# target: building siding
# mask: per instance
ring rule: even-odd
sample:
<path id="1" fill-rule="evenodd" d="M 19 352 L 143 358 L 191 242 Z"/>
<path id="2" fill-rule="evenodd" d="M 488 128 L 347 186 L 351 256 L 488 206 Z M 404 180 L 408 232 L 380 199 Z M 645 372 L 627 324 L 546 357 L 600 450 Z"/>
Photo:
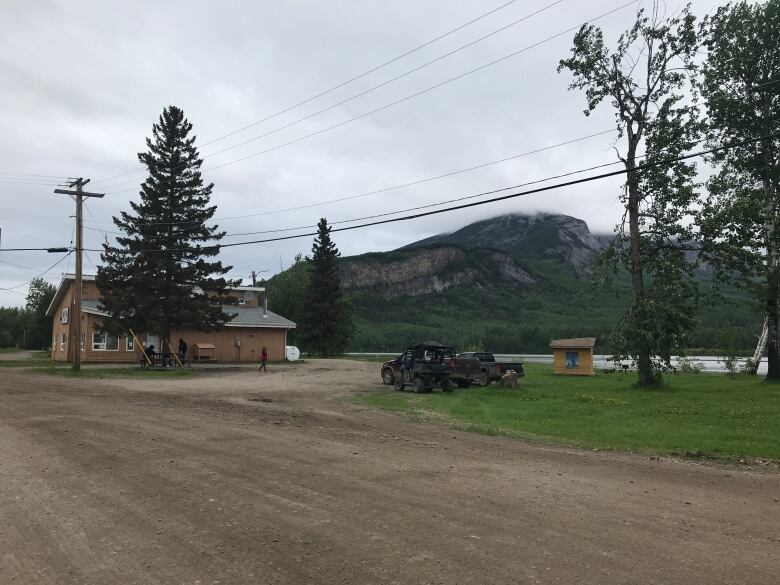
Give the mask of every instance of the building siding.
<path id="1" fill-rule="evenodd" d="M 192 359 L 194 352 L 194 346 L 198 343 L 210 343 L 215 345 L 215 360 L 221 362 L 236 362 L 251 363 L 259 360 L 262 347 L 267 347 L 269 360 L 280 361 L 284 359 L 287 334 L 287 327 L 226 327 L 220 331 L 202 332 L 192 329 L 172 330 L 170 341 L 175 351 L 178 346 L 178 339 L 183 338 L 188 346 L 187 359 Z M 104 317 L 82 311 L 82 334 L 85 340 L 85 346 L 81 353 L 82 361 L 86 363 L 134 363 L 144 358 L 137 343 L 133 351 L 126 351 L 126 340 L 130 333 L 118 336 L 118 350 L 92 350 L 92 334 L 101 328 Z M 75 350 L 80 346 L 73 336 L 73 286 L 69 285 L 53 316 L 52 343 L 52 359 L 61 362 L 73 361 Z M 87 299 L 97 299 L 99 295 L 94 282 L 84 281 L 82 298 Z M 64 307 L 69 307 L 69 317 L 67 325 L 60 322 L 60 317 Z M 141 332 L 135 332 L 139 340 L 146 346 L 147 335 Z M 60 336 L 63 332 L 67 337 L 64 350 L 60 350 Z M 257 295 L 255 295 L 254 306 L 258 304 Z M 240 348 L 236 347 L 237 338 L 240 342 Z"/>
<path id="2" fill-rule="evenodd" d="M 593 356 L 592 349 L 588 348 L 555 348 L 553 351 L 553 371 L 555 374 L 570 375 L 594 375 L 593 366 Z M 565 357 L 567 352 L 572 352 L 577 351 L 579 355 L 579 368 L 566 368 Z"/>

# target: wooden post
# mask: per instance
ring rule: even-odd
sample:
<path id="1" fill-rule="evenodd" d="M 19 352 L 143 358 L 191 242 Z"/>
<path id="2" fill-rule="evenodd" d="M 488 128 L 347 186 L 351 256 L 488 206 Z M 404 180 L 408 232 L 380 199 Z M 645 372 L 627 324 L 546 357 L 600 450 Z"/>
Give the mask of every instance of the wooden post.
<path id="1" fill-rule="evenodd" d="M 101 193 L 87 193 L 83 191 L 83 186 L 91 180 L 79 178 L 68 185 L 77 188 L 74 190 L 55 189 L 54 193 L 71 195 L 75 198 L 76 204 L 76 273 L 74 287 L 74 316 L 73 314 L 74 324 L 73 328 L 75 340 L 73 370 L 80 370 L 81 360 L 81 328 L 82 274 L 83 232 L 82 210 L 84 197 L 96 197 L 101 198 L 105 195 Z M 71 339 L 71 348 L 74 343 Z"/>

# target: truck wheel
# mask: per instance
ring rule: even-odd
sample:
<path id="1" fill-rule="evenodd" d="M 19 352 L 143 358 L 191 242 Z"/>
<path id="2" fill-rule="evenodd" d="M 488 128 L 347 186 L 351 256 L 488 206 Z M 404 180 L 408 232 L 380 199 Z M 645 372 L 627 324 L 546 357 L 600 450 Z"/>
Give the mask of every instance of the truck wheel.
<path id="1" fill-rule="evenodd" d="M 414 388 L 415 393 L 421 394 L 425 392 L 426 390 L 426 386 L 425 381 L 421 378 L 417 377 L 413 382 Z"/>
<path id="2" fill-rule="evenodd" d="M 488 374 L 487 371 L 482 371 L 479 376 L 478 381 L 479 385 L 483 387 L 488 386 L 490 383 L 490 379 Z"/>
<path id="3" fill-rule="evenodd" d="M 399 376 L 394 378 L 393 384 L 396 391 L 403 391 L 405 387 L 401 376 Z"/>
<path id="4" fill-rule="evenodd" d="M 382 379 L 384 384 L 389 385 L 393 385 L 395 377 L 392 368 L 385 368 L 382 373 Z"/>

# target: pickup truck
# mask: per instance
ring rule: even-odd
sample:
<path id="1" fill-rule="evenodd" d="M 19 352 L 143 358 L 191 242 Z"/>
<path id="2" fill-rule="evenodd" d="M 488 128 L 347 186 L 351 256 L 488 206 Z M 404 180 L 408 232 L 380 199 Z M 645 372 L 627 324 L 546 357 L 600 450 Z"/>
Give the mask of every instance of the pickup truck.
<path id="1" fill-rule="evenodd" d="M 446 392 L 451 392 L 454 385 L 450 378 L 454 371 L 454 351 L 452 347 L 435 342 L 425 342 L 411 346 L 397 358 L 384 363 L 382 367 L 382 379 L 385 384 L 393 384 L 396 390 L 402 391 L 409 384 L 417 393 L 430 392 L 434 386 L 439 386 Z"/>
<path id="2" fill-rule="evenodd" d="M 482 386 L 486 386 L 495 381 L 500 380 L 508 370 L 513 370 L 520 376 L 524 376 L 523 364 L 519 362 L 500 362 L 496 361 L 494 354 L 489 352 L 464 352 L 456 356 L 455 363 L 455 372 L 452 377 L 453 381 L 460 387 L 465 387 L 475 382 Z"/>

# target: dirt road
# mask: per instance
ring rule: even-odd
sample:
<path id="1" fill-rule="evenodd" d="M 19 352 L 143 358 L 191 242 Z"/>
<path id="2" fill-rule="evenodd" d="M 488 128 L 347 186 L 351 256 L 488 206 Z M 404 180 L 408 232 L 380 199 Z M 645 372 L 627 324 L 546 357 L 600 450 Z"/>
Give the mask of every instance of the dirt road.
<path id="1" fill-rule="evenodd" d="M 265 377 L 246 371 L 217 372 L 192 379 L 130 381 L 72 380 L 0 370 L 0 584 L 248 584 L 255 583 L 444 584 L 575 583 L 612 584 L 767 584 L 780 582 L 780 483 L 779 475 L 620 455 L 542 447 L 405 421 L 395 415 L 358 408 L 336 398 L 352 391 L 381 391 L 375 364 L 331 361 L 275 368 Z"/>

